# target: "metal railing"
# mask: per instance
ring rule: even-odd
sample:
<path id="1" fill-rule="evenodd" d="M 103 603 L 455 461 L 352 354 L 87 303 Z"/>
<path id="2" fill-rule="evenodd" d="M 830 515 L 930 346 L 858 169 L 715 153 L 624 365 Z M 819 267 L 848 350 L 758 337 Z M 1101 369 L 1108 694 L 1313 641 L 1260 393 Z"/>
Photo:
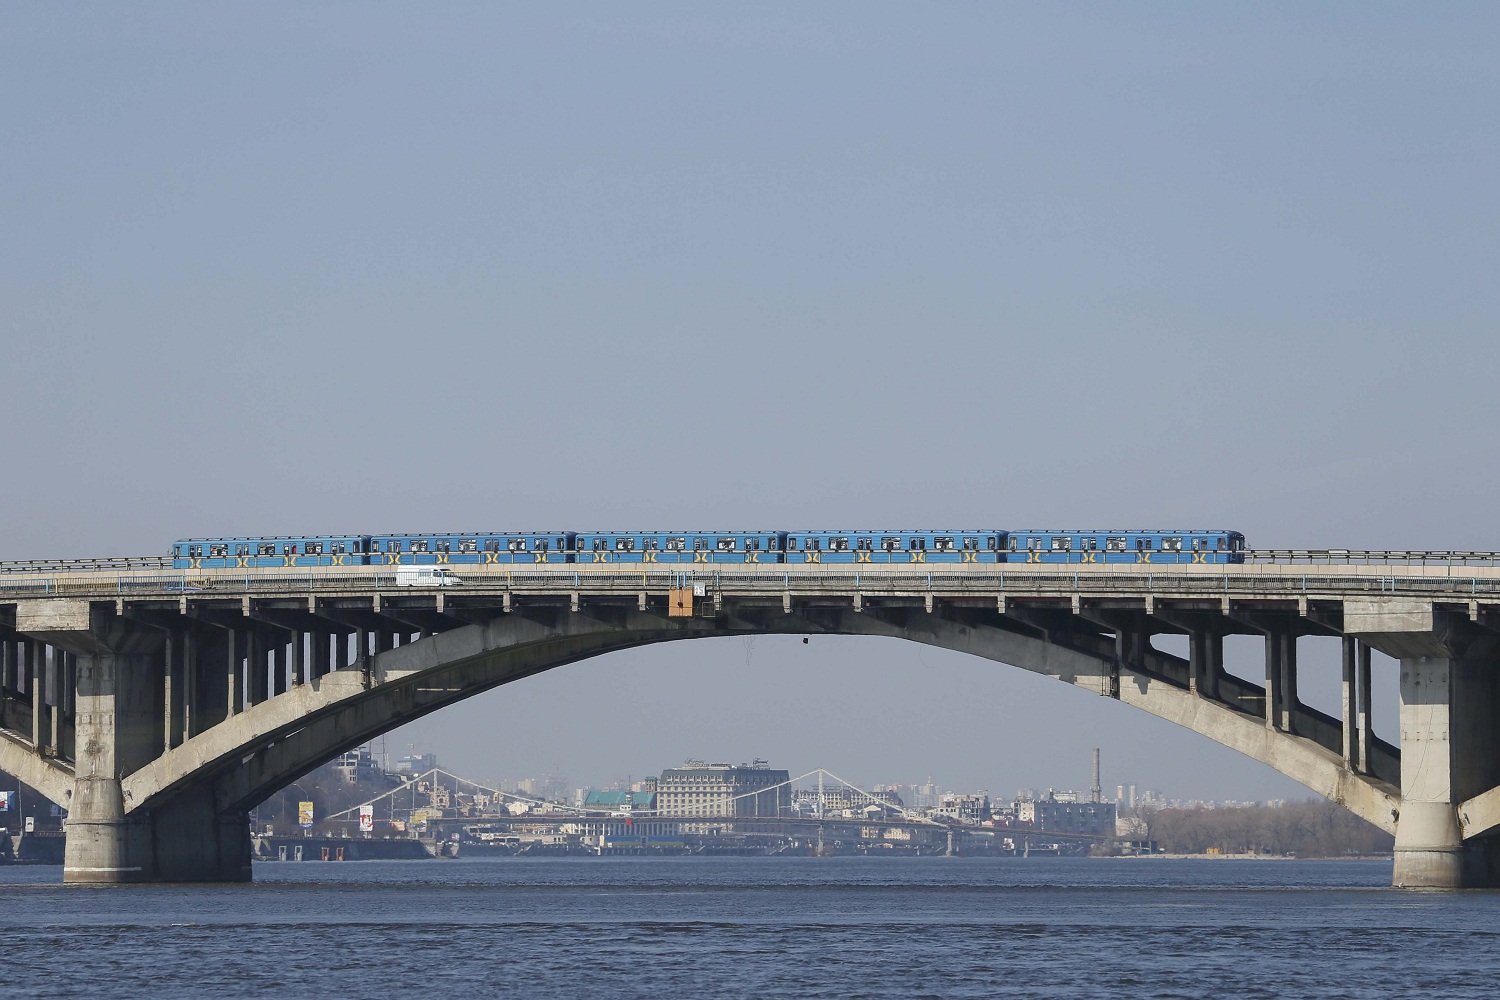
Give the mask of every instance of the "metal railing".
<path id="1" fill-rule="evenodd" d="M 197 576 L 190 573 L 117 575 L 113 577 L 58 575 L 0 579 L 0 600 L 54 597 L 105 599 L 114 597 L 199 599 L 315 595 L 375 596 L 391 599 L 442 594 L 449 600 L 510 594 L 609 596 L 662 593 L 673 587 L 701 586 L 705 596 L 754 597 L 837 595 L 940 595 L 944 596 L 1125 595 L 1236 597 L 1391 594 L 1472 599 L 1500 595 L 1500 577 L 1290 573 L 1279 574 L 1090 572 L 1084 568 L 1054 572 L 1009 572 L 1001 567 L 987 572 L 896 572 L 800 573 L 793 571 L 655 571 L 624 573 L 559 571 L 472 575 L 461 587 L 397 587 L 394 572 L 355 573 L 316 571 Z"/>

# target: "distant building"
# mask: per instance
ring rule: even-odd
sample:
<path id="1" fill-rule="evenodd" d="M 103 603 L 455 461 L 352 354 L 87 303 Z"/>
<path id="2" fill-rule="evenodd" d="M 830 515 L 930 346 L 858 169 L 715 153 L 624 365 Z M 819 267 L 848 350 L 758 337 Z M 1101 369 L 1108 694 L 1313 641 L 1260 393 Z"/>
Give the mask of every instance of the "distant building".
<path id="1" fill-rule="evenodd" d="M 582 803 L 583 809 L 621 815 L 636 812 L 649 812 L 655 810 L 655 792 L 619 791 L 607 791 L 589 790 Z"/>
<path id="2" fill-rule="evenodd" d="M 932 815 L 949 818 L 957 822 L 968 824 L 978 824 L 988 821 L 991 817 L 990 801 L 987 794 L 965 795 L 949 792 L 940 797 L 939 805 L 932 810 Z"/>
<path id="3" fill-rule="evenodd" d="M 402 757 L 397 760 L 393 769 L 395 773 L 410 775 L 420 774 L 438 768 L 436 754 L 422 754 Z"/>
<path id="4" fill-rule="evenodd" d="M 680 767 L 664 769 L 656 782 L 656 814 L 664 816 L 776 816 L 790 805 L 789 771 L 770 768 L 763 760 L 737 765 L 690 760 Z"/>
<path id="5" fill-rule="evenodd" d="M 1079 801 L 1076 793 L 1054 793 L 1049 790 L 1045 796 L 1033 799 L 1024 799 L 1016 802 L 1016 821 L 1025 824 L 1030 824 L 1041 830 L 1114 836 L 1116 829 L 1116 808 L 1114 803 Z"/>
<path id="6" fill-rule="evenodd" d="M 347 751 L 334 761 L 334 768 L 345 783 L 350 784 L 376 780 L 384 774 L 375 761 L 368 745 L 363 745 L 353 750 Z"/>

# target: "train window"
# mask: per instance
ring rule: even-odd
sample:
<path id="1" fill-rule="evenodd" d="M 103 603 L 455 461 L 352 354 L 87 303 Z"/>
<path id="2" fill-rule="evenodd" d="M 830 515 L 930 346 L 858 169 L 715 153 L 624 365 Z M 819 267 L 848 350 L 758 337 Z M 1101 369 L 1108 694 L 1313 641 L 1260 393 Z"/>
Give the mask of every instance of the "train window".
<path id="1" fill-rule="evenodd" d="M 608 541 L 604 538 L 594 538 L 592 547 L 593 551 L 599 552 L 608 550 Z"/>
<path id="2" fill-rule="evenodd" d="M 986 546 L 989 551 L 996 551 L 998 547 L 998 539 L 994 536 L 987 536 L 986 541 Z"/>
<path id="3" fill-rule="evenodd" d="M 868 538 L 860 538 L 856 540 L 856 549 L 859 551 L 872 551 L 873 547 L 873 540 Z"/>
<path id="4" fill-rule="evenodd" d="M 289 555 L 294 555 L 298 554 L 298 545 L 295 543 L 286 543 L 284 546 L 284 554 Z"/>
<path id="5" fill-rule="evenodd" d="M 925 551 L 926 547 L 926 540 L 923 538 L 914 537 L 909 539 L 908 544 L 908 549 L 912 551 Z"/>
<path id="6" fill-rule="evenodd" d="M 962 548 L 966 551 L 979 551 L 979 539 L 972 537 L 965 537 L 962 541 Z"/>
<path id="7" fill-rule="evenodd" d="M 786 543 L 786 547 L 788 551 L 795 551 L 798 546 L 798 542 L 796 536 L 788 536 Z"/>
<path id="8" fill-rule="evenodd" d="M 1071 538 L 1064 536 L 1055 536 L 1051 538 L 1050 547 L 1052 551 L 1071 551 Z"/>
<path id="9" fill-rule="evenodd" d="M 954 542 L 952 537 L 941 536 L 934 539 L 934 550 L 941 552 L 949 552 L 954 550 Z"/>
<path id="10" fill-rule="evenodd" d="M 694 551 L 702 551 L 709 548 L 708 541 L 706 538 L 700 537 L 696 537 L 693 541 L 693 547 Z"/>
<path id="11" fill-rule="evenodd" d="M 523 538 L 511 538 L 506 540 L 507 544 L 507 550 L 511 552 L 521 552 L 526 550 L 526 540 Z"/>
<path id="12" fill-rule="evenodd" d="M 1126 550 L 1126 539 L 1123 537 L 1106 537 L 1105 548 L 1106 552 L 1122 552 Z"/>
<path id="13" fill-rule="evenodd" d="M 486 539 L 484 543 L 484 551 L 492 553 L 499 552 L 500 550 L 500 539 Z"/>
<path id="14" fill-rule="evenodd" d="M 674 537 L 666 538 L 665 547 L 668 551 L 683 551 L 686 547 L 686 541 L 685 537 Z"/>
<path id="15" fill-rule="evenodd" d="M 1090 536 L 1084 536 L 1079 539 L 1079 547 L 1081 551 L 1097 551 L 1097 538 Z"/>
<path id="16" fill-rule="evenodd" d="M 718 551 L 735 551 L 737 540 L 732 537 L 721 537 L 716 539 L 716 547 Z"/>
<path id="17" fill-rule="evenodd" d="M 882 536 L 880 546 L 882 551 L 891 552 L 898 551 L 900 546 L 900 539 L 896 536 Z"/>
<path id="18" fill-rule="evenodd" d="M 841 552 L 849 550 L 849 539 L 846 537 L 834 537 L 829 540 L 829 550 L 834 551 Z"/>
<path id="19" fill-rule="evenodd" d="M 545 538 L 541 538 L 536 540 L 533 548 L 537 551 L 545 552 L 549 550 L 549 540 Z M 562 547 L 560 539 L 559 541 L 559 548 Z M 523 548 L 524 546 L 524 539 L 523 541 Z"/>
<path id="20" fill-rule="evenodd" d="M 410 544 L 410 551 L 414 553 L 425 553 L 429 551 L 429 544 L 427 540 L 422 539 L 412 540 Z"/>
<path id="21" fill-rule="evenodd" d="M 805 540 L 804 549 L 807 551 L 818 551 L 821 547 L 820 539 L 815 537 L 810 537 Z"/>
<path id="22" fill-rule="evenodd" d="M 250 553 L 250 546 L 247 544 L 236 544 L 236 556 L 248 556 Z"/>
<path id="23" fill-rule="evenodd" d="M 659 546 L 658 540 L 655 538 L 644 538 L 642 541 L 642 551 L 657 551 Z"/>
<path id="24" fill-rule="evenodd" d="M 1231 540 L 1231 546 L 1230 544 L 1231 551 L 1238 552 L 1243 551 L 1244 547 L 1244 540 L 1241 538 L 1235 538 Z"/>
<path id="25" fill-rule="evenodd" d="M 330 543 L 330 552 L 333 554 L 346 554 L 346 543 L 341 541 Z"/>
<path id="26" fill-rule="evenodd" d="M 1026 545 L 1027 551 L 1039 551 L 1042 547 L 1042 538 L 1035 536 L 1031 536 L 1026 539 Z"/>
<path id="27" fill-rule="evenodd" d="M 304 548 L 305 554 L 312 555 L 322 555 L 324 546 L 322 542 L 307 542 Z"/>
<path id="28" fill-rule="evenodd" d="M 386 551 L 392 553 L 398 553 L 402 551 L 402 541 L 398 539 L 387 540 L 386 547 Z"/>
<path id="29" fill-rule="evenodd" d="M 435 552 L 447 553 L 451 551 L 451 544 L 450 540 L 444 539 L 438 539 L 433 544 Z"/>
<path id="30" fill-rule="evenodd" d="M 747 537 L 744 541 L 746 551 L 750 551 L 759 550 L 760 546 L 760 539 L 753 537 Z"/>
<path id="31" fill-rule="evenodd" d="M 203 547 L 200 545 L 192 545 L 188 547 L 189 558 L 201 558 L 203 553 L 202 551 Z"/>
<path id="32" fill-rule="evenodd" d="M 458 547 L 458 551 L 462 553 L 472 553 L 477 552 L 477 539 L 460 539 Z"/>
<path id="33" fill-rule="evenodd" d="M 1149 538 L 1137 538 L 1136 543 L 1137 551 L 1149 551 L 1152 547 L 1152 540 Z"/>
<path id="34" fill-rule="evenodd" d="M 211 558 L 225 558 L 228 554 L 228 546 L 224 544 L 211 544 L 209 547 L 209 554 Z"/>
<path id="35" fill-rule="evenodd" d="M 629 552 L 634 550 L 634 539 L 630 537 L 616 537 L 614 547 L 615 551 L 624 552 Z"/>
<path id="36" fill-rule="evenodd" d="M 257 547 L 257 555 L 262 556 L 271 556 L 275 554 L 275 543 L 259 543 Z"/>
<path id="37" fill-rule="evenodd" d="M 773 536 L 766 539 L 766 549 L 769 551 L 777 551 L 779 548 L 779 541 L 777 537 Z"/>
<path id="38" fill-rule="evenodd" d="M 1163 538 L 1161 547 L 1163 551 L 1181 552 L 1182 548 L 1182 539 L 1179 537 Z"/>
<path id="39" fill-rule="evenodd" d="M 1200 537 L 1195 537 L 1191 539 L 1191 547 L 1193 551 L 1203 551 L 1207 546 L 1207 540 Z"/>

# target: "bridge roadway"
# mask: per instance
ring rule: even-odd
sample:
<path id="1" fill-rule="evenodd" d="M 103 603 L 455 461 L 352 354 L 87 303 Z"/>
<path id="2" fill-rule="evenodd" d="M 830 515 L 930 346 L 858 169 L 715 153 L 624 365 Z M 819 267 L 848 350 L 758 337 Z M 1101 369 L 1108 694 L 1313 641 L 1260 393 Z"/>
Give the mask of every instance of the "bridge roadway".
<path id="1" fill-rule="evenodd" d="M 859 565 L 455 567 L 464 585 L 432 589 L 396 587 L 392 567 L 234 571 L 93 568 L 0 573 L 0 767 L 70 809 L 66 881 L 240 880 L 250 877 L 246 810 L 321 762 L 396 726 L 504 683 L 605 652 L 684 638 L 765 634 L 853 634 L 895 637 L 962 651 L 1034 671 L 1171 720 L 1276 768 L 1397 836 L 1395 883 L 1414 886 L 1500 885 L 1500 561 L 1428 560 L 1380 563 L 1358 559 L 1232 565 L 1152 564 Z M 1342 637 L 1342 696 L 1337 717 L 1314 710 L 1297 697 L 1299 638 Z M 1401 660 L 1401 739 L 1399 748 L 1377 738 L 1370 727 L 1370 651 Z M 1253 684 L 1223 671 L 1224 636 L 1257 635 L 1265 644 L 1265 683 Z M 1152 644 L 1163 633 L 1187 636 L 1186 658 Z"/>

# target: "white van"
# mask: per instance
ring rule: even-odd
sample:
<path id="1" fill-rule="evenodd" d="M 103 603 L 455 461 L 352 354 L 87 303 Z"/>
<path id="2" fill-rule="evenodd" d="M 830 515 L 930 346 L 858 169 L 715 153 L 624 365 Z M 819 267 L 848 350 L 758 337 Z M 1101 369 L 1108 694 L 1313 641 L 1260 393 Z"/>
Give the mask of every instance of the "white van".
<path id="1" fill-rule="evenodd" d="M 445 567 L 437 566 L 397 566 L 395 576 L 395 584 L 399 587 L 438 587 L 462 585 L 463 581 Z"/>

